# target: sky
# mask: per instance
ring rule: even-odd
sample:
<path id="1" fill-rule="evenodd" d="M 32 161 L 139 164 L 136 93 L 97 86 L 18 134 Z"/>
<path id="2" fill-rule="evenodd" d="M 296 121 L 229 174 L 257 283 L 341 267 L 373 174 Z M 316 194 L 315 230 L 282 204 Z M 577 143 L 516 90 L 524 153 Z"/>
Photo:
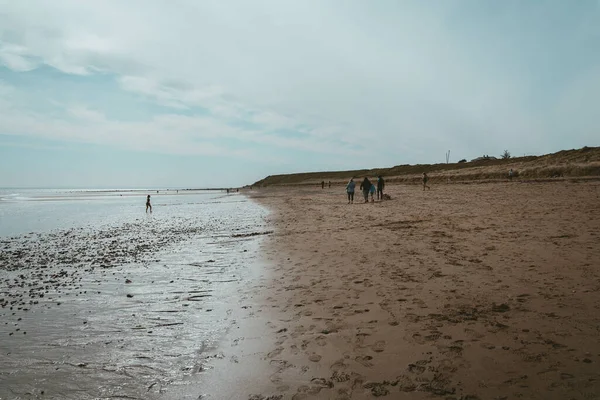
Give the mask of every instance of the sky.
<path id="1" fill-rule="evenodd" d="M 0 187 L 218 187 L 247 185 L 268 175 L 296 172 L 388 167 L 395 165 L 444 162 L 449 149 L 451 162 L 487 154 L 499 156 L 506 148 L 514 155 L 536 155 L 568 149 L 600 145 L 600 1 L 392 0 L 201 0 L 0 0 Z"/>

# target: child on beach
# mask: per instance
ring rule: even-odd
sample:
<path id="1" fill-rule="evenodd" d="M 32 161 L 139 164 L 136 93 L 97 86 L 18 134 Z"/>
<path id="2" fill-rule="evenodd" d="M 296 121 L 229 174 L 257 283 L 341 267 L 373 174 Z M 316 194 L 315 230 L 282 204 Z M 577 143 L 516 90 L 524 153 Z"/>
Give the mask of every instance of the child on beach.
<path id="1" fill-rule="evenodd" d="M 146 212 L 147 214 L 149 209 L 151 214 L 152 212 L 152 207 L 150 201 L 150 195 L 147 196 L 146 207 Z"/>
<path id="2" fill-rule="evenodd" d="M 372 184 L 369 190 L 369 191 L 371 198 L 371 202 L 374 202 L 374 197 L 376 190 L 376 189 L 375 185 Z"/>

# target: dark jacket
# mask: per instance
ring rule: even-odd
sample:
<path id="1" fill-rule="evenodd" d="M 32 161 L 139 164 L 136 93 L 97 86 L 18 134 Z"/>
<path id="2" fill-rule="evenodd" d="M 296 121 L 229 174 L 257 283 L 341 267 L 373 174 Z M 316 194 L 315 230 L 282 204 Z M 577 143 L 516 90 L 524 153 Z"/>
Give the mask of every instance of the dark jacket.
<path id="1" fill-rule="evenodd" d="M 383 191 L 385 184 L 384 179 L 380 177 L 377 182 L 377 189 L 381 191 Z"/>
<path id="2" fill-rule="evenodd" d="M 365 178 L 361 184 L 360 187 L 361 190 L 365 191 L 369 191 L 372 185 L 368 178 Z"/>

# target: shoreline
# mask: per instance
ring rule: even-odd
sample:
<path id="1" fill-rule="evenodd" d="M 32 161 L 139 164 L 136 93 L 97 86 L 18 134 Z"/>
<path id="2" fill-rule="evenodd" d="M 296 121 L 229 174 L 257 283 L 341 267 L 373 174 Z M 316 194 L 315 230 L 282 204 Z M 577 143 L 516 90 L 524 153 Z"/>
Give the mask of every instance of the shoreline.
<path id="1" fill-rule="evenodd" d="M 600 317 L 600 270 L 598 184 L 574 184 L 564 182 L 535 185 L 494 184 L 468 185 L 436 185 L 426 193 L 403 185 L 388 185 L 392 200 L 376 203 L 347 205 L 341 188 L 323 189 L 301 187 L 262 189 L 245 193 L 272 212 L 270 219 L 275 232 L 260 243 L 268 271 L 253 288 L 248 288 L 253 308 L 234 344 L 231 334 L 224 344 L 231 356 L 238 356 L 233 373 L 221 373 L 228 366 L 223 359 L 214 365 L 213 377 L 244 384 L 233 391 L 237 397 L 227 397 L 228 390 L 212 398 L 291 399 L 362 399 L 385 396 L 396 399 L 497 399 L 518 397 L 531 399 L 598 398 L 600 394 L 600 346 L 596 340 Z M 238 340 L 245 335 L 253 336 L 251 340 Z"/>
<path id="2" fill-rule="evenodd" d="M 186 386 L 189 381 L 200 375 L 211 358 L 217 356 L 216 345 L 227 332 L 235 315 L 230 302 L 258 270 L 257 237 L 264 231 L 266 210 L 245 198 L 239 201 L 206 204 L 207 213 L 189 213 L 198 209 L 197 203 L 175 205 L 152 217 L 142 215 L 106 223 L 106 216 L 100 214 L 96 220 L 85 220 L 82 227 L 58 228 L 46 233 L 30 233 L 1 238 L 0 261 L 0 312 L 4 322 L 0 327 L 0 398 L 58 398 L 71 399 L 114 398 L 162 399 Z"/>

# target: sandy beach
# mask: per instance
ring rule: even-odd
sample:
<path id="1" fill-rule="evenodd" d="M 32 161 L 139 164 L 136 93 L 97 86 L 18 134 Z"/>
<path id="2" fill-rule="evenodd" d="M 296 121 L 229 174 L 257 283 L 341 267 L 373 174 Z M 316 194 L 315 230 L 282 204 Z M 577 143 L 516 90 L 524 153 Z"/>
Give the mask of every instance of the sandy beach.
<path id="1" fill-rule="evenodd" d="M 416 185 L 388 186 L 392 201 L 347 204 L 343 187 L 321 188 L 276 188 L 251 191 L 251 196 L 272 210 L 270 221 L 275 230 L 262 244 L 268 274 L 255 286 L 247 289 L 238 325 L 224 345 L 222 360 L 214 365 L 215 376 L 226 369 L 228 382 L 217 396 L 210 385 L 204 387 L 218 398 L 283 399 L 365 399 L 381 396 L 397 399 L 600 399 L 600 183 L 541 183 L 509 182 L 497 184 L 435 185 L 425 193 Z"/>

